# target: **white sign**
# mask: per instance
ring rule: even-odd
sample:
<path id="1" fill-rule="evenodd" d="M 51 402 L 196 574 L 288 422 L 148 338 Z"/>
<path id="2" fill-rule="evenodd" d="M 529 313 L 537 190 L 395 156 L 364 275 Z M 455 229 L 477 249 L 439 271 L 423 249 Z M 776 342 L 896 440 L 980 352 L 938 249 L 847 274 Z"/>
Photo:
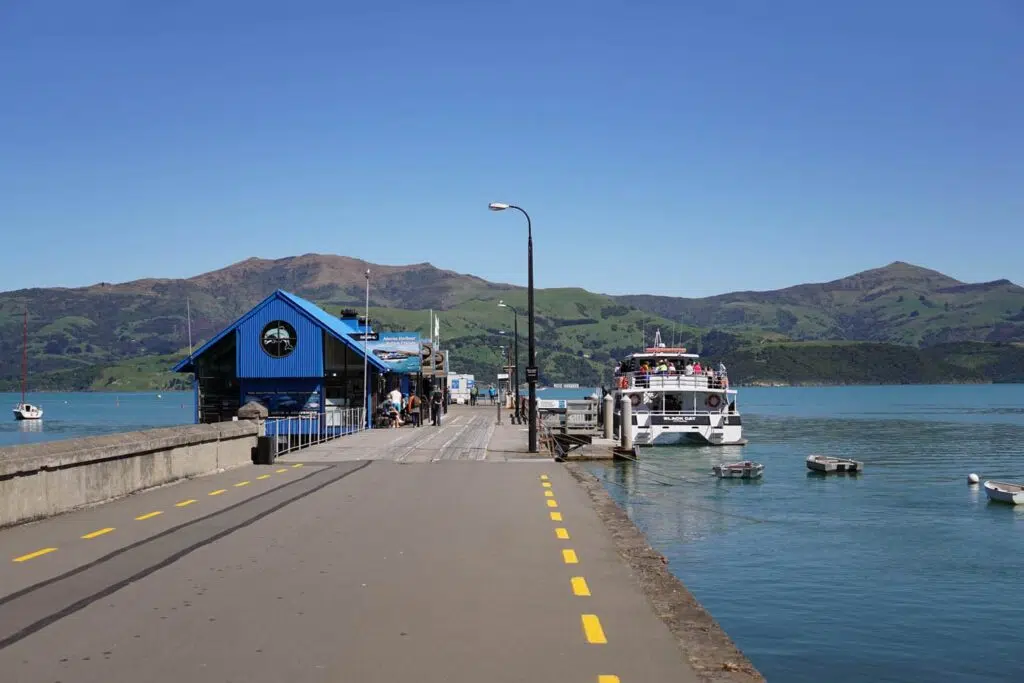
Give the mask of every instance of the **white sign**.
<path id="1" fill-rule="evenodd" d="M 497 375 L 497 379 L 500 380 L 508 380 L 509 378 L 509 374 L 507 373 L 498 373 Z"/>
<path id="2" fill-rule="evenodd" d="M 581 386 L 577 383 L 555 383 L 552 388 L 567 389 L 577 389 Z"/>

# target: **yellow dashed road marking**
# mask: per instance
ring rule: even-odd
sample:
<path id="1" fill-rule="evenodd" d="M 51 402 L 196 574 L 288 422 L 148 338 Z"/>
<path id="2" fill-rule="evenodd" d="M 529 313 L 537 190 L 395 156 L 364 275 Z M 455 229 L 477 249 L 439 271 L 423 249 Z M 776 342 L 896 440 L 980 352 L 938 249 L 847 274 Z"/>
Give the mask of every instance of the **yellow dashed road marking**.
<path id="1" fill-rule="evenodd" d="M 146 520 L 157 516 L 163 514 L 162 511 L 152 511 L 154 512 L 147 513 L 136 517 L 135 520 L 140 521 Z"/>
<path id="2" fill-rule="evenodd" d="M 234 487 L 243 487 L 248 485 L 252 482 L 248 481 L 242 481 L 235 484 L 234 483 Z"/>
<path id="3" fill-rule="evenodd" d="M 287 472 L 287 468 L 276 469 L 276 473 L 283 473 Z"/>
<path id="4" fill-rule="evenodd" d="M 563 555 L 563 559 L 566 564 L 574 564 L 578 563 L 578 558 L 576 552 L 572 549 L 563 549 L 562 553 Z"/>
<path id="5" fill-rule="evenodd" d="M 106 534 L 111 532 L 115 530 L 115 528 L 104 528 L 86 534 L 80 537 L 83 539 L 92 539 Z"/>
<path id="6" fill-rule="evenodd" d="M 550 512 L 550 517 L 552 521 L 563 521 L 562 513 L 560 512 Z"/>
<path id="7" fill-rule="evenodd" d="M 591 644 L 606 644 L 607 640 L 600 622 L 596 615 L 588 614 L 583 614 L 581 617 L 583 628 L 587 642 Z"/>
<path id="8" fill-rule="evenodd" d="M 555 534 L 558 539 L 566 540 L 570 538 L 568 531 L 564 528 L 560 527 L 555 529 Z"/>
<path id="9" fill-rule="evenodd" d="M 33 559 L 37 557 L 51 553 L 57 550 L 57 548 L 50 547 L 52 548 L 44 548 L 19 557 L 13 558 L 12 562 L 22 562 Z"/>
<path id="10" fill-rule="evenodd" d="M 299 468 L 303 466 L 303 463 L 297 463 L 291 466 L 294 468 Z"/>
<path id="11" fill-rule="evenodd" d="M 554 497 L 554 495 L 553 491 L 549 490 L 545 490 L 544 493 L 545 497 Z"/>
<path id="12" fill-rule="evenodd" d="M 257 477 L 257 480 L 264 480 L 270 478 L 271 475 L 267 474 L 265 474 Z"/>
<path id="13" fill-rule="evenodd" d="M 620 683 L 620 678 L 615 675 L 598 675 L 598 683 Z"/>
<path id="14" fill-rule="evenodd" d="M 541 480 L 546 481 L 549 479 L 548 475 L 544 474 L 540 475 L 540 477 Z"/>
<path id="15" fill-rule="evenodd" d="M 546 482 L 542 482 L 542 487 L 547 488 L 551 488 L 551 486 L 552 486 L 550 482 L 544 481 Z"/>
<path id="16" fill-rule="evenodd" d="M 212 496 L 214 496 L 222 494 L 226 492 L 226 489 L 220 489 L 211 492 L 207 495 Z"/>
<path id="17" fill-rule="evenodd" d="M 551 508 L 557 508 L 558 506 L 557 501 L 553 499 L 549 499 L 548 501 L 547 499 L 547 506 Z"/>
<path id="18" fill-rule="evenodd" d="M 189 499 L 182 501 L 175 504 L 176 507 L 185 507 L 192 504 L 198 502 L 194 499 Z"/>
<path id="19" fill-rule="evenodd" d="M 588 585 L 584 577 L 572 577 L 571 582 L 574 595 L 586 597 L 591 596 L 591 593 Z"/>

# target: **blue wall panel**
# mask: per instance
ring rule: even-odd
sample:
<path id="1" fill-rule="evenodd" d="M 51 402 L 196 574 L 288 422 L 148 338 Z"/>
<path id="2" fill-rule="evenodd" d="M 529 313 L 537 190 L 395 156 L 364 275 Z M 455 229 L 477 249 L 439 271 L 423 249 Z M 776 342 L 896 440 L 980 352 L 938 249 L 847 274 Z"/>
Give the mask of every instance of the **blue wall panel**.
<path id="1" fill-rule="evenodd" d="M 279 299 L 272 299 L 239 326 L 237 349 L 238 378 L 323 378 L 323 333 L 319 325 L 315 324 L 289 304 Z M 283 321 L 294 329 L 293 349 L 283 357 L 275 357 L 265 351 L 262 334 L 269 322 Z"/>

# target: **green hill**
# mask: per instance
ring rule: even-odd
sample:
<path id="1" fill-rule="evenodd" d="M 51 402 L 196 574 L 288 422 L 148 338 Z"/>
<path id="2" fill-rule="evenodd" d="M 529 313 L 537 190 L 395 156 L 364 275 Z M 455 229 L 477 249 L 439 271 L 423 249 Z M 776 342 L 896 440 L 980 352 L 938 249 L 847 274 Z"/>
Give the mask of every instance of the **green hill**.
<path id="1" fill-rule="evenodd" d="M 727 361 L 732 376 L 743 382 L 824 383 L 1015 381 L 1024 375 L 1024 289 L 1005 280 L 969 285 L 930 270 L 901 262 L 827 283 L 807 284 L 769 292 L 740 292 L 699 299 L 646 296 L 608 296 L 579 289 L 541 289 L 536 292 L 538 357 L 542 381 L 598 384 L 608 380 L 615 360 L 639 348 L 659 327 L 666 344 L 679 343 Z M 345 307 L 362 308 L 366 268 L 371 269 L 371 319 L 385 329 L 426 331 L 431 308 L 440 316 L 442 345 L 450 350 L 454 369 L 484 377 L 494 376 L 499 364 L 498 346 L 511 346 L 512 311 L 497 305 L 503 299 L 520 310 L 520 358 L 526 363 L 526 290 L 420 264 L 408 266 L 381 266 L 345 257 L 310 254 L 275 260 L 250 259 L 213 272 L 182 280 L 149 280 L 75 288 L 34 289 L 0 293 L 0 389 L 15 389 L 19 383 L 22 310 L 29 310 L 31 385 L 33 389 L 159 389 L 180 386 L 185 379 L 167 371 L 189 346 L 185 300 L 190 301 L 194 344 L 203 342 L 278 287 L 309 298 L 335 314 Z"/>

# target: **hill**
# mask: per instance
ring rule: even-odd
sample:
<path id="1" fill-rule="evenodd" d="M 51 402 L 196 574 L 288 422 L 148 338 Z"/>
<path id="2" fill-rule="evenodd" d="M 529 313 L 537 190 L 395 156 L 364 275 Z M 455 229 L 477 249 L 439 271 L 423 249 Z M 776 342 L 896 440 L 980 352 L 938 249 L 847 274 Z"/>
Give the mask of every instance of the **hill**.
<path id="1" fill-rule="evenodd" d="M 901 262 L 825 283 L 799 285 L 779 290 L 760 292 L 739 292 L 697 299 L 637 295 L 615 297 L 622 303 L 693 326 L 745 332 L 768 331 L 784 335 L 795 340 L 838 340 L 883 342 L 927 346 L 942 343 L 972 341 L 1007 342 L 1024 340 L 1024 288 L 1004 280 L 969 285 L 937 272 Z"/>
<path id="2" fill-rule="evenodd" d="M 745 381 L 830 382 L 994 381 L 1023 375 L 1022 347 L 1008 342 L 1024 341 L 1024 289 L 1005 280 L 969 285 L 935 272 L 903 262 L 833 281 L 766 292 L 740 292 L 699 299 L 647 296 L 608 296 L 579 289 L 541 289 L 536 293 L 538 356 L 543 381 L 606 382 L 614 360 L 639 347 L 659 326 L 666 343 L 680 342 L 709 354 L 726 353 L 734 376 Z M 440 311 L 442 343 L 451 350 L 454 367 L 482 376 L 492 376 L 498 364 L 498 346 L 511 344 L 512 313 L 496 304 L 503 299 L 526 314 L 525 289 L 433 267 L 430 263 L 387 267 L 344 256 L 310 254 L 273 260 L 251 259 L 187 279 L 150 279 L 78 288 L 39 288 L 0 293 L 0 387 L 16 388 L 20 366 L 22 310 L 30 313 L 30 348 L 33 388 L 165 389 L 186 380 L 165 371 L 189 347 L 184 301 L 190 300 L 194 343 L 201 343 L 278 287 L 315 301 L 331 312 L 363 305 L 366 268 L 371 269 L 371 318 L 385 329 L 426 331 L 430 309 Z M 526 364 L 526 317 L 520 317 L 520 356 Z"/>

